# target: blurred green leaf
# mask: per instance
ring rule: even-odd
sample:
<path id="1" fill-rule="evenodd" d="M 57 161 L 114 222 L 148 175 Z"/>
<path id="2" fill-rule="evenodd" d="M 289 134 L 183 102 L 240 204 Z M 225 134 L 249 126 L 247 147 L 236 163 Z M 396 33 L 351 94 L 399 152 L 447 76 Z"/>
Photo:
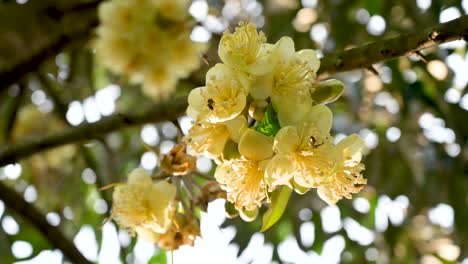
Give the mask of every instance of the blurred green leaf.
<path id="1" fill-rule="evenodd" d="M 166 252 L 167 251 L 161 250 L 157 253 L 159 254 L 154 255 L 148 262 L 148 264 L 166 264 L 167 262 L 167 256 Z"/>
<path id="2" fill-rule="evenodd" d="M 270 206 L 263 216 L 261 232 L 264 232 L 272 226 L 280 219 L 284 212 L 290 196 L 293 190 L 286 186 L 284 186 L 275 191 L 274 191 L 271 198 L 271 202 Z"/>

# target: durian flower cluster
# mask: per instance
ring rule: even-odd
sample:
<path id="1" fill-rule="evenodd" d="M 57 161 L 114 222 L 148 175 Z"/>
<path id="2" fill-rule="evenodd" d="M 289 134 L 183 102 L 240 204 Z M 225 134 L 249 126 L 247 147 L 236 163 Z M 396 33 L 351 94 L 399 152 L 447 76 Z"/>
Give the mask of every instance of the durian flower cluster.
<path id="1" fill-rule="evenodd" d="M 335 146 L 330 132 L 332 124 L 332 112 L 325 104 L 337 99 L 343 91 L 343 84 L 336 80 L 320 82 L 316 81 L 316 75 L 320 62 L 315 51 L 308 49 L 296 51 L 291 37 L 283 37 L 274 44 L 267 43 L 265 35 L 257 30 L 253 23 L 240 23 L 233 33 L 225 32 L 220 40 L 219 53 L 222 62 L 213 66 L 206 74 L 206 86 L 192 90 L 188 98 L 189 105 L 186 113 L 196 121 L 185 138 L 191 155 L 203 155 L 214 160 L 218 165 L 214 175 L 216 180 L 227 194 L 227 200 L 233 203 L 244 219 L 253 219 L 262 203 L 268 203 L 270 194 L 278 187 L 285 186 L 302 194 L 313 188 L 317 189 L 319 197 L 329 204 L 334 204 L 343 197 L 350 198 L 352 194 L 360 191 L 366 183 L 361 173 L 364 168 L 361 158 L 365 148 L 363 141 L 355 134 L 348 136 Z"/>
<path id="2" fill-rule="evenodd" d="M 159 100 L 166 97 L 175 90 L 178 79 L 187 77 L 190 73 L 199 67 L 201 54 L 208 46 L 204 43 L 193 42 L 190 38 L 193 23 L 188 12 L 189 0 L 110 0 L 100 4 L 99 9 L 100 24 L 97 30 L 97 38 L 95 42 L 96 54 L 102 63 L 115 73 L 124 75 L 133 83 L 142 84 L 143 92 L 155 100 Z"/>

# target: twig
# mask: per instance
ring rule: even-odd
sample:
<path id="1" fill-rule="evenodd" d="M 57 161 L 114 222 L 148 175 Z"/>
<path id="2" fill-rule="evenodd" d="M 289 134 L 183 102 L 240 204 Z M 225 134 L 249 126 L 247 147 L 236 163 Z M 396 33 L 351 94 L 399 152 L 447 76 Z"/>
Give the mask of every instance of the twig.
<path id="1" fill-rule="evenodd" d="M 371 43 L 366 45 L 351 49 L 331 54 L 326 54 L 322 60 L 318 75 L 321 80 L 335 73 L 361 68 L 367 68 L 371 65 L 381 61 L 387 60 L 415 53 L 421 50 L 437 45 L 455 40 L 461 39 L 468 33 L 468 14 L 454 20 L 426 28 L 409 34 L 405 34 L 392 38 Z"/>
<path id="2" fill-rule="evenodd" d="M 22 217 L 38 229 L 47 240 L 55 247 L 61 250 L 68 259 L 74 263 L 87 263 L 91 264 L 79 251 L 70 240 L 62 233 L 60 229 L 49 224 L 46 220 L 45 216 L 35 207 L 24 200 L 21 195 L 20 195 L 0 181 L 0 200 L 4 201 L 7 207 Z"/>
<path id="3" fill-rule="evenodd" d="M 11 98 L 11 103 L 9 106 L 8 112 L 5 116 L 5 123 L 4 138 L 7 142 L 11 141 L 12 131 L 17 114 L 22 102 L 23 97 L 26 89 L 24 81 L 22 81 L 18 83 L 18 92 L 15 97 Z"/>
<path id="4" fill-rule="evenodd" d="M 415 33 L 407 34 L 340 52 L 326 55 L 321 62 L 321 67 L 319 71 L 319 78 L 325 78 L 329 75 L 337 72 L 346 71 L 359 68 L 366 68 L 375 63 L 405 55 L 414 53 L 423 49 L 454 40 L 463 38 L 468 30 L 468 14 L 459 18 L 446 23 L 441 24 L 421 30 Z M 128 126 L 160 121 L 171 120 L 179 116 L 185 109 L 187 103 L 185 98 L 176 101 L 172 104 L 165 104 L 157 106 L 140 114 L 117 114 L 93 124 L 87 124 L 65 130 L 63 132 L 27 141 L 17 145 L 5 147 L 0 153 L 0 166 L 8 164 L 26 156 L 58 146 L 70 143 L 83 141 L 96 138 L 104 134 L 115 131 Z"/>
<path id="5" fill-rule="evenodd" d="M 20 159 L 39 152 L 70 143 L 76 143 L 98 138 L 107 133 L 122 129 L 127 127 L 149 123 L 159 122 L 176 118 L 186 111 L 187 103 L 187 97 L 182 97 L 177 99 L 156 105 L 142 112 L 134 114 L 130 113 L 126 114 L 118 113 L 103 119 L 95 123 L 85 124 L 75 127 L 67 128 L 62 131 L 41 137 L 30 139 L 15 145 L 8 145 L 0 150 L 0 167 L 15 162 Z"/>
<path id="6" fill-rule="evenodd" d="M 50 96 L 55 106 L 55 112 L 64 122 L 68 124 L 66 117 L 67 107 L 68 103 L 62 99 L 57 88 L 58 84 L 45 73 L 40 71 L 36 74 L 41 84 L 42 89 Z M 96 184 L 98 189 L 109 184 L 104 178 L 104 174 L 100 169 L 96 160 L 96 158 L 91 150 L 86 147 L 82 145 L 77 145 L 87 165 L 91 169 L 96 173 L 97 179 Z M 112 200 L 110 195 L 106 192 L 102 193 L 102 198 L 110 205 Z M 99 141 L 103 144 L 105 148 L 107 147 L 105 141 L 99 137 Z"/>
<path id="7" fill-rule="evenodd" d="M 419 57 L 421 61 L 425 62 L 423 63 L 428 63 L 429 60 L 427 58 L 421 51 L 417 51 L 416 50 L 415 55 Z"/>
<path id="8" fill-rule="evenodd" d="M 367 68 L 367 69 L 374 74 L 374 75 L 379 76 L 379 73 L 377 69 L 372 65 Z"/>

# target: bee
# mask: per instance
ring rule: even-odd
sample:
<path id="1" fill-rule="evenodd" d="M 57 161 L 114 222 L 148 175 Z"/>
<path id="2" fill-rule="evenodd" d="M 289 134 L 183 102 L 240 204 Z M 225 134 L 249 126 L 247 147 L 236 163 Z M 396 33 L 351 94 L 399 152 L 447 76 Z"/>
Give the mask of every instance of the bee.
<path id="1" fill-rule="evenodd" d="M 312 148 L 314 148 L 314 149 L 319 147 L 323 145 L 325 143 L 323 142 L 319 144 L 317 144 L 317 141 L 314 136 L 311 136 L 309 140 L 309 143 Z"/>
<path id="2" fill-rule="evenodd" d="M 214 103 L 215 103 L 213 99 L 209 98 L 207 101 L 207 106 L 210 110 L 214 110 Z"/>

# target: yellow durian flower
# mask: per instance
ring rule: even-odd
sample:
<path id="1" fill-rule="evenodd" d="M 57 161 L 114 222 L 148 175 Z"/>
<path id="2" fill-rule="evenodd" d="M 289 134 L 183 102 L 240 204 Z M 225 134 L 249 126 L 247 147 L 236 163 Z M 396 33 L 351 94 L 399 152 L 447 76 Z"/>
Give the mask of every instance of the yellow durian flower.
<path id="1" fill-rule="evenodd" d="M 219 123 L 196 122 L 189 131 L 189 135 L 183 139 L 189 148 L 188 153 L 193 156 L 202 155 L 212 159 L 217 160 L 222 156 L 226 144 L 229 139 L 237 143 L 238 143 L 243 132 L 247 127 L 247 120 L 244 116 L 240 115 L 233 119 L 225 122 Z"/>
<path id="2" fill-rule="evenodd" d="M 242 75 L 237 74 L 223 64 L 217 64 L 207 72 L 207 78 L 206 86 L 194 89 L 190 93 L 188 99 L 189 105 L 187 111 L 188 115 L 195 119 L 206 121 L 213 123 L 224 122 L 234 118 L 242 112 L 246 105 L 248 92 L 248 88 L 246 80 Z"/>
<path id="3" fill-rule="evenodd" d="M 276 44 L 279 50 L 275 54 L 281 57 L 276 59 L 278 62 L 272 73 L 272 89 L 270 97 L 273 105 L 278 114 L 278 120 L 282 126 L 286 126 L 291 125 L 302 118 L 301 113 L 307 113 L 312 105 L 313 101 L 311 96 L 312 88 L 320 63 L 314 50 L 303 50 L 295 52 L 294 43 L 292 39 L 288 37 L 283 37 Z"/>
<path id="4" fill-rule="evenodd" d="M 271 55 L 274 46 L 266 43 L 266 38 L 263 32 L 258 32 L 255 25 L 249 22 L 248 23 L 240 22 L 234 33 L 226 32 L 223 35 L 220 41 L 218 53 L 221 59 L 226 65 L 236 70 L 247 73 L 257 75 L 262 75 L 271 71 L 274 65 L 271 61 Z"/>
<path id="5" fill-rule="evenodd" d="M 171 220 L 170 213 L 171 207 L 176 195 L 176 190 L 175 186 L 165 181 L 161 181 L 157 183 L 153 183 L 151 177 L 142 169 L 134 169 L 128 177 L 128 182 L 124 184 L 118 184 L 115 188 L 113 195 L 112 217 L 117 221 L 120 226 L 138 234 L 142 236 L 151 242 L 157 238 L 157 235 L 152 233 L 164 233 L 170 225 Z"/>
<path id="6" fill-rule="evenodd" d="M 351 194 L 356 193 L 362 190 L 368 179 L 364 179 L 361 172 L 366 167 L 361 163 L 362 154 L 367 150 L 363 141 L 357 134 L 353 134 L 340 141 L 329 155 L 335 159 L 335 167 L 330 172 L 330 173 L 320 184 L 317 191 L 320 198 L 331 205 L 335 203 L 344 197 L 348 199 L 352 198 Z"/>
<path id="7" fill-rule="evenodd" d="M 330 131 L 332 123 L 332 114 L 328 107 L 321 105 L 317 105 L 311 109 L 297 126 L 288 126 L 281 128 L 275 136 L 274 147 L 276 154 L 268 165 L 266 172 L 267 181 L 273 186 L 282 185 L 287 185 L 299 192 L 302 193 L 309 189 L 317 186 L 333 167 L 333 161 L 328 157 L 327 152 L 330 148 Z"/>
<path id="8" fill-rule="evenodd" d="M 267 194 L 268 186 L 264 176 L 264 170 L 269 161 L 270 160 L 258 161 L 253 161 L 243 157 L 238 158 L 225 161 L 217 167 L 214 175 L 216 180 L 220 185 L 222 189 L 226 191 L 227 195 L 227 200 L 234 203 L 236 209 L 238 210 L 254 212 L 268 198 Z"/>

